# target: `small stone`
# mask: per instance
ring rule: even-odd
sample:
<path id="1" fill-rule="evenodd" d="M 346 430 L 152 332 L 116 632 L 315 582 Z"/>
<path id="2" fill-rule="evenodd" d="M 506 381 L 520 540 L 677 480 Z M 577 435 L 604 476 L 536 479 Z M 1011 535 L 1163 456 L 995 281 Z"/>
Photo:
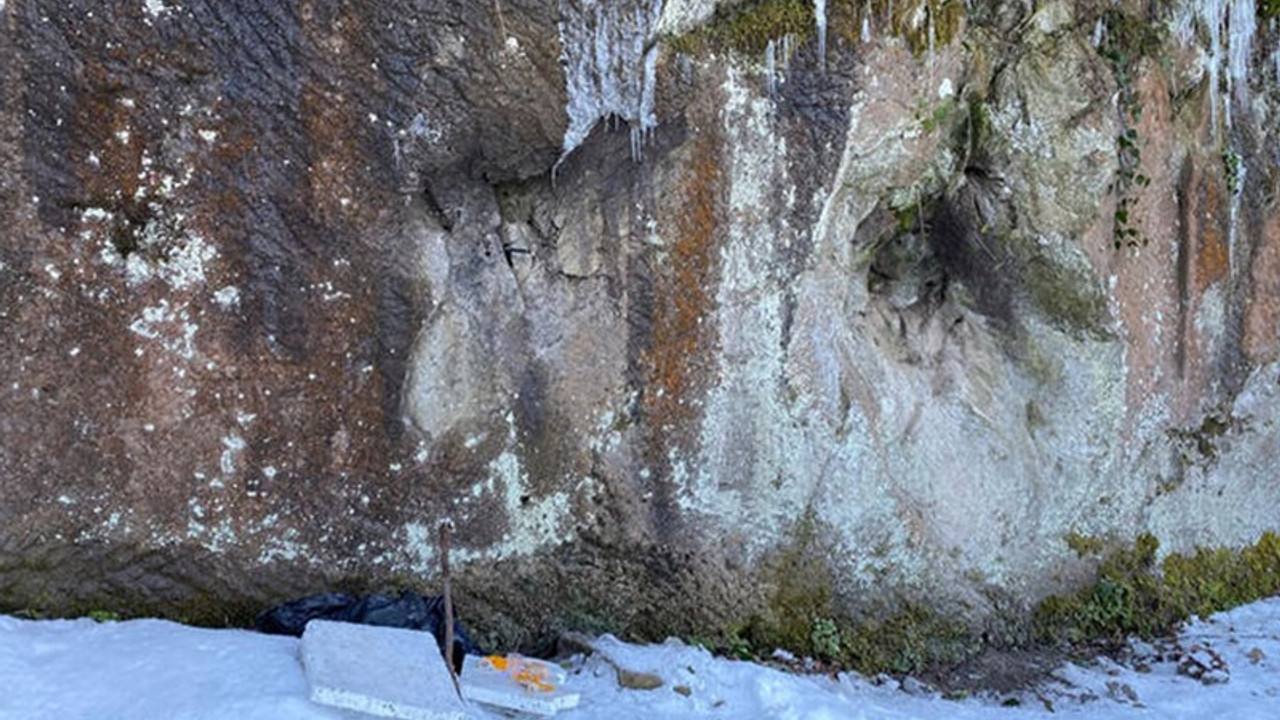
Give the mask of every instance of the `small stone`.
<path id="1" fill-rule="evenodd" d="M 918 696 L 932 696 L 936 693 L 932 687 L 920 680 L 912 676 L 907 676 L 901 683 L 901 689 L 909 695 Z"/>
<path id="2" fill-rule="evenodd" d="M 1107 681 L 1106 686 L 1108 691 L 1108 695 L 1114 700 L 1121 702 L 1135 703 L 1139 702 L 1139 697 L 1137 693 L 1129 684 L 1117 681 Z"/>
<path id="3" fill-rule="evenodd" d="M 1229 682 L 1230 677 L 1227 671 L 1220 669 L 1212 669 L 1204 674 L 1199 680 L 1205 685 L 1222 684 Z"/>
<path id="4" fill-rule="evenodd" d="M 594 641 L 583 633 L 570 631 L 561 634 L 558 639 L 558 650 L 560 655 L 571 655 L 576 654 L 585 655 L 589 655 L 595 652 Z"/>
<path id="5" fill-rule="evenodd" d="M 1218 684 L 1227 682 L 1229 678 L 1229 667 L 1219 654 L 1211 648 L 1199 645 L 1195 645 L 1180 658 L 1178 665 L 1178 673 L 1200 681 L 1205 684 Z"/>
<path id="6" fill-rule="evenodd" d="M 1154 645 L 1137 638 L 1130 638 L 1128 642 L 1130 651 L 1132 655 L 1135 659 L 1149 659 L 1157 656 L 1158 652 Z"/>
<path id="7" fill-rule="evenodd" d="M 900 688 L 900 682 L 890 675 L 882 672 L 871 679 L 872 684 L 886 687 L 891 690 L 895 690 Z"/>
<path id="8" fill-rule="evenodd" d="M 673 688 L 675 692 L 685 697 L 690 697 L 692 693 L 692 689 L 686 685 L 678 685 Z"/>
<path id="9" fill-rule="evenodd" d="M 1265 654 L 1259 647 L 1253 647 L 1246 655 L 1251 664 L 1258 664 L 1266 658 Z"/>
<path id="10" fill-rule="evenodd" d="M 661 677 L 653 673 L 635 671 L 617 668 L 617 680 L 620 686 L 628 689 L 641 690 L 653 690 L 661 687 L 664 683 Z"/>

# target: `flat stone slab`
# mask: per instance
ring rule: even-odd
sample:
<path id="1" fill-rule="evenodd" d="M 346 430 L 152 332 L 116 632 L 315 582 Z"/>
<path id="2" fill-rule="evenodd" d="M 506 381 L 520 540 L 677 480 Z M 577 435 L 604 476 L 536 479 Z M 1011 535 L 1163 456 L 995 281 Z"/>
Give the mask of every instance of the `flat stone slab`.
<path id="1" fill-rule="evenodd" d="M 446 664 L 433 636 L 426 632 L 317 620 L 307 623 L 301 642 L 301 655 L 313 702 L 384 717 L 412 720 L 465 720 L 468 716 L 465 705 L 456 692 Z"/>
<path id="2" fill-rule="evenodd" d="M 545 716 L 553 715 L 558 711 L 573 708 L 579 704 L 580 694 L 563 689 L 564 672 L 555 665 L 532 659 L 512 657 L 502 658 L 485 658 L 469 655 L 464 658 L 463 668 L 459 680 L 462 696 L 468 700 L 504 709 Z"/>

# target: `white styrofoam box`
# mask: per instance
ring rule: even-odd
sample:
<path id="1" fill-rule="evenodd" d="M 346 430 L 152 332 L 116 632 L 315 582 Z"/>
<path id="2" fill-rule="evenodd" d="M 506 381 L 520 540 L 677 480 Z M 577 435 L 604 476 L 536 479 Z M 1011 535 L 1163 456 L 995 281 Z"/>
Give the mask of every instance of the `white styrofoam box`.
<path id="1" fill-rule="evenodd" d="M 317 620 L 308 623 L 301 641 L 301 654 L 313 702 L 385 717 L 407 720 L 465 720 L 468 716 L 464 702 L 459 698 L 446 664 L 433 636 L 429 632 Z"/>

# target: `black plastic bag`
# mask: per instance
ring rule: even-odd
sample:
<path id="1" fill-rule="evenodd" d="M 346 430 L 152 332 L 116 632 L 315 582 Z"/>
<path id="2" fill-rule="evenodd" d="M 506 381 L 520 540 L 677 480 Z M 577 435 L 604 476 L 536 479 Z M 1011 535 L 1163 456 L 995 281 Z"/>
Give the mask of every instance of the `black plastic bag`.
<path id="1" fill-rule="evenodd" d="M 413 591 L 404 591 L 398 597 L 382 594 L 355 596 L 342 593 L 331 593 L 306 597 L 271 608 L 258 616 L 255 625 L 260 633 L 301 636 L 308 622 L 313 619 L 319 619 L 377 626 L 403 628 L 430 632 L 443 651 L 445 629 L 443 596 L 425 597 Z M 483 654 L 456 619 L 455 614 L 453 658 L 456 665 L 460 665 L 463 654 Z"/>

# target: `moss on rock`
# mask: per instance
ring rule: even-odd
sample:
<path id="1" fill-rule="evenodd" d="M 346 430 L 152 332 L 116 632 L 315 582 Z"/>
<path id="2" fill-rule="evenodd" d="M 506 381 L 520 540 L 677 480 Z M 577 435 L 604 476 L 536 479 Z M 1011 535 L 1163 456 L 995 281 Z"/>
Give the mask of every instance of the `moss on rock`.
<path id="1" fill-rule="evenodd" d="M 812 0 L 756 0 L 730 6 L 721 6 L 708 25 L 669 39 L 668 44 L 679 53 L 696 54 L 710 50 L 729 51 L 750 55 L 762 54 L 769 43 L 789 35 L 801 43 L 815 34 L 816 26 Z M 961 32 L 966 15 L 964 0 L 914 0 L 894 2 L 887 0 L 829 0 L 827 12 L 829 34 L 851 43 L 859 41 L 864 21 L 894 37 L 901 38 L 916 56 L 922 56 L 932 48 L 947 45 Z"/>
<path id="2" fill-rule="evenodd" d="M 1177 624 L 1194 615 L 1207 615 L 1280 593 L 1280 536 L 1268 531 L 1253 545 L 1238 549 L 1198 549 L 1191 555 L 1170 554 L 1158 566 L 1156 560 L 1159 543 L 1151 533 L 1139 536 L 1132 547 L 1113 551 L 1099 566 L 1096 583 L 1071 594 L 1050 596 L 1035 611 L 1036 634 L 1041 640 L 1080 643 L 1094 641 L 1121 641 L 1130 635 L 1148 638 L 1171 633 Z"/>
<path id="3" fill-rule="evenodd" d="M 798 40 L 807 39 L 816 30 L 812 4 L 807 0 L 758 0 L 733 6 L 721 6 L 707 25 L 669 40 L 670 46 L 679 52 L 695 54 L 710 50 L 728 51 L 753 55 L 763 53 L 770 42 L 791 34 Z"/>
<path id="4" fill-rule="evenodd" d="M 792 541 L 766 562 L 765 579 L 773 586 L 766 610 L 739 628 L 730 628 L 724 651 L 742 656 L 744 649 L 759 651 L 782 647 L 799 655 L 820 658 L 836 666 L 852 668 L 864 674 L 889 673 L 915 673 L 931 667 L 956 664 L 975 654 L 982 645 L 974 632 L 963 623 L 916 602 L 905 601 L 856 614 L 837 607 L 833 576 L 825 560 L 831 549 L 823 546 L 822 537 L 830 537 L 810 514 L 799 522 L 793 532 Z"/>

